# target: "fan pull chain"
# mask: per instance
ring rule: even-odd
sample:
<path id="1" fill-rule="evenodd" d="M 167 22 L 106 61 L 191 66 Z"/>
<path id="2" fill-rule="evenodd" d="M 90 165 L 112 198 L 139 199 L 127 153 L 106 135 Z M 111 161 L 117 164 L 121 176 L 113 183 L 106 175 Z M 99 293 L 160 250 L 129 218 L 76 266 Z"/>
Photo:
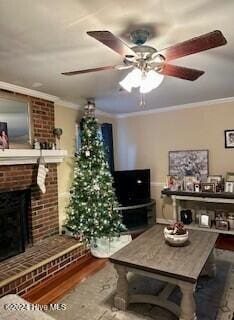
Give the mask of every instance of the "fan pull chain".
<path id="1" fill-rule="evenodd" d="M 144 109 L 146 105 L 145 99 L 145 95 L 146 94 L 142 93 L 140 95 L 141 99 L 140 97 L 140 106 L 143 110 Z"/>

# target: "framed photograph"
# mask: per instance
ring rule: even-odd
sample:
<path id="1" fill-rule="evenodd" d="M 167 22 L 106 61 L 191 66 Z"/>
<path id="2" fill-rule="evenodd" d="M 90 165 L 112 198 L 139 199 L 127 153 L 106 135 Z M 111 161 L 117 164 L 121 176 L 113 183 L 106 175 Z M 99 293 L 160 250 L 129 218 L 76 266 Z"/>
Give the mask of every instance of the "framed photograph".
<path id="1" fill-rule="evenodd" d="M 233 193 L 234 191 L 234 182 L 230 181 L 226 181 L 225 184 L 225 192 Z"/>
<path id="2" fill-rule="evenodd" d="M 207 182 L 209 183 L 213 183 L 220 184 L 222 181 L 222 175 L 211 175 L 207 177 Z"/>
<path id="3" fill-rule="evenodd" d="M 7 123 L 5 122 L 0 122 L 0 149 L 9 149 L 9 141 L 8 136 Z"/>
<path id="4" fill-rule="evenodd" d="M 183 189 L 183 179 L 180 178 L 182 177 L 174 176 L 167 175 L 166 180 L 166 184 L 167 188 L 171 190 L 172 191 L 182 191 Z"/>
<path id="5" fill-rule="evenodd" d="M 234 182 L 234 173 L 232 172 L 227 172 L 226 175 L 226 181 L 230 181 Z"/>
<path id="6" fill-rule="evenodd" d="M 205 176 L 206 178 L 208 175 L 208 150 L 185 150 L 183 151 L 169 151 L 169 175 L 186 176 L 194 176 L 199 177 L 199 179 Z"/>
<path id="7" fill-rule="evenodd" d="M 184 187 L 185 191 L 192 192 L 194 191 L 194 184 L 197 183 L 198 183 L 197 178 L 194 176 L 185 176 L 184 179 Z"/>
<path id="8" fill-rule="evenodd" d="M 226 130 L 224 131 L 225 141 L 225 148 L 234 148 L 234 129 L 228 129 L 230 130 Z"/>
<path id="9" fill-rule="evenodd" d="M 206 213 L 202 214 L 199 217 L 199 226 L 202 227 L 207 228 L 211 228 L 212 223 L 211 220 L 211 216 L 210 218 L 209 214 L 204 214 Z"/>
<path id="10" fill-rule="evenodd" d="M 201 183 L 201 191 L 204 192 L 215 192 L 216 190 L 216 183 Z"/>

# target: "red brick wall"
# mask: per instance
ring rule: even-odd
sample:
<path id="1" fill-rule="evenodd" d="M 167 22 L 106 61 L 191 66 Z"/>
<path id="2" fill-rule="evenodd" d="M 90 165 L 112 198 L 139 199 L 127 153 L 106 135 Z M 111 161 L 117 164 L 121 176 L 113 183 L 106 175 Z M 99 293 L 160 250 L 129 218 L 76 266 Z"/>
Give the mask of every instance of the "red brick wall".
<path id="1" fill-rule="evenodd" d="M 54 104 L 55 103 L 36 98 L 30 98 L 31 103 L 32 121 L 33 132 L 34 138 L 37 138 L 40 142 L 44 142 L 44 141 L 53 143 L 55 142 L 55 138 L 53 134 L 54 122 Z"/>
<path id="2" fill-rule="evenodd" d="M 29 210 L 29 222 L 31 238 L 33 243 L 55 234 L 59 232 L 58 207 L 57 173 L 57 164 L 48 164 L 49 171 L 46 180 L 46 188 L 47 190 L 45 194 L 41 193 L 36 183 L 37 169 L 37 165 L 27 164 L 29 165 L 20 165 L 0 166 L 0 192 L 20 190 L 30 188 L 31 190 L 31 207 Z M 54 103 L 46 100 L 31 97 L 27 97 L 30 102 L 31 108 L 32 133 L 34 138 L 36 138 L 41 142 L 55 142 L 55 138 L 53 134 L 54 122 Z M 10 93 L 14 96 L 23 96 L 15 93 Z"/>
<path id="3" fill-rule="evenodd" d="M 11 293 L 16 293 L 22 295 L 26 293 L 33 288 L 44 281 L 46 281 L 56 276 L 60 272 L 68 268 L 73 264 L 78 263 L 81 258 L 90 254 L 85 245 L 81 246 L 59 257 L 52 261 L 47 263 L 40 267 L 32 271 L 1 287 L 0 288 L 0 297 Z"/>

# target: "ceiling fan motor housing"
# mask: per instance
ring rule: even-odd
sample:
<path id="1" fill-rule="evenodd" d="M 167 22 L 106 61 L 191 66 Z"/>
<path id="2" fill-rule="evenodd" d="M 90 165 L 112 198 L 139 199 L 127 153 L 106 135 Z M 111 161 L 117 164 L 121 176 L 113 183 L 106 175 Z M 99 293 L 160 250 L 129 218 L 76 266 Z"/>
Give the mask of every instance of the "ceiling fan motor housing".
<path id="1" fill-rule="evenodd" d="M 136 30 L 132 32 L 131 31 L 130 37 L 131 41 L 136 45 L 143 45 L 147 40 L 149 36 L 149 32 L 147 30 L 143 30 L 139 29 L 140 30 Z"/>

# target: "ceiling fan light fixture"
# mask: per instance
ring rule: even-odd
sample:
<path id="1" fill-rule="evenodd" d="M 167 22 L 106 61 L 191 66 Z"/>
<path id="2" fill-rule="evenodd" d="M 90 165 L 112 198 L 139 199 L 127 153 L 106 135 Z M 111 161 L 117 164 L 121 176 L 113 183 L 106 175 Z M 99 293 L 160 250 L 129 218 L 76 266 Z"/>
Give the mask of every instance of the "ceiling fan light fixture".
<path id="1" fill-rule="evenodd" d="M 140 69 L 139 68 L 135 68 L 135 69 L 128 73 L 126 77 L 121 81 L 119 83 L 123 88 L 129 92 L 131 92 L 132 88 L 135 87 L 135 88 L 140 86 L 142 79 L 142 73 Z"/>
<path id="2" fill-rule="evenodd" d="M 118 83 L 122 86 L 123 90 L 124 89 L 130 93 L 132 89 L 131 81 L 129 81 L 128 77 L 129 73 L 123 80 Z"/>
<path id="3" fill-rule="evenodd" d="M 142 79 L 140 87 L 140 93 L 147 93 L 156 88 L 161 84 L 164 78 L 164 76 L 163 75 L 158 73 L 153 70 L 151 70 L 146 74 L 145 78 Z"/>
<path id="4" fill-rule="evenodd" d="M 136 68 L 130 72 L 131 79 L 130 79 L 132 87 L 136 88 L 140 86 L 141 85 L 142 77 L 142 71 L 138 68 Z"/>

